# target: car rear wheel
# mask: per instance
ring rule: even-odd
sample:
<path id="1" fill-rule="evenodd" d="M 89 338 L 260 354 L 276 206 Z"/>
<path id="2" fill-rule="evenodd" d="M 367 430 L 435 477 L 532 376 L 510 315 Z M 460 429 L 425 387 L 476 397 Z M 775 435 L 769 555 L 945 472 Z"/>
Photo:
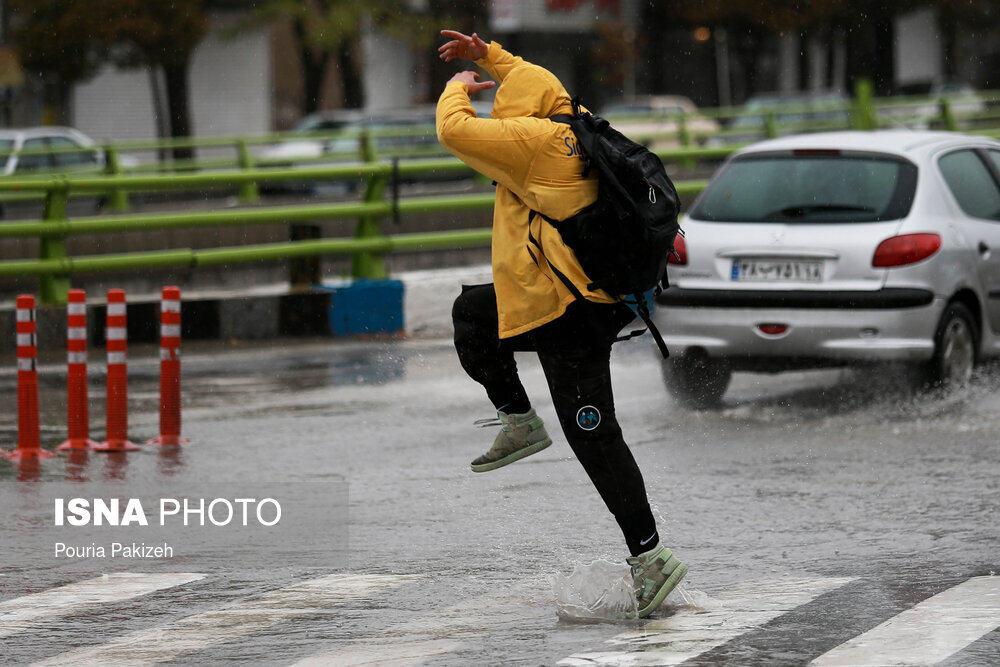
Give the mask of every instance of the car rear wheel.
<path id="1" fill-rule="evenodd" d="M 718 406 L 730 383 L 732 371 L 728 363 L 722 360 L 709 358 L 703 354 L 693 354 L 687 353 L 678 357 L 671 357 L 663 361 L 662 367 L 664 382 L 669 393 L 683 406 L 695 409 L 706 409 Z"/>
<path id="2" fill-rule="evenodd" d="M 951 303 L 945 310 L 935 335 L 935 349 L 934 356 L 925 369 L 925 384 L 931 387 L 943 387 L 947 388 L 964 386 L 970 381 L 976 360 L 977 340 L 977 331 L 973 317 L 967 308 L 960 303 Z"/>

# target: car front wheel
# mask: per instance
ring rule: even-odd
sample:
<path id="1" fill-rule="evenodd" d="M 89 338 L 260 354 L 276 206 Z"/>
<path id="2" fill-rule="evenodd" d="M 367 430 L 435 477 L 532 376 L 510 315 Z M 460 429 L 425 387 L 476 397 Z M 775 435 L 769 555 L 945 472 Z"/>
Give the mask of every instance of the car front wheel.
<path id="1" fill-rule="evenodd" d="M 951 303 L 945 310 L 935 335 L 935 349 L 934 356 L 925 369 L 925 383 L 932 387 L 958 387 L 966 385 L 970 381 L 976 360 L 977 332 L 973 317 L 967 308 L 959 303 Z"/>
<path id="2" fill-rule="evenodd" d="M 695 409 L 706 409 L 718 406 L 730 383 L 732 371 L 728 363 L 722 360 L 709 358 L 703 355 L 686 354 L 676 357 L 671 357 L 663 361 L 662 370 L 666 387 L 669 393 L 683 406 Z"/>

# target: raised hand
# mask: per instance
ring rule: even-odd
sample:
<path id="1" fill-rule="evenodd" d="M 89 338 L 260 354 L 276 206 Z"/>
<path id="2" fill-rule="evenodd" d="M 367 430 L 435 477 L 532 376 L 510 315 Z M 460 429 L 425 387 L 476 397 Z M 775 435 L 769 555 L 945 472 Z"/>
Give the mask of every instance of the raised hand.
<path id="1" fill-rule="evenodd" d="M 454 30 L 442 30 L 441 35 L 452 39 L 439 48 L 440 57 L 447 62 L 457 58 L 469 60 L 476 60 L 486 56 L 488 49 L 488 45 L 480 39 L 475 32 L 470 37 Z"/>
<path id="2" fill-rule="evenodd" d="M 496 82 L 492 81 L 478 82 L 479 73 L 469 71 L 464 71 L 456 74 L 450 79 L 448 83 L 455 81 L 460 81 L 466 83 L 470 96 L 479 92 L 495 87 Z"/>

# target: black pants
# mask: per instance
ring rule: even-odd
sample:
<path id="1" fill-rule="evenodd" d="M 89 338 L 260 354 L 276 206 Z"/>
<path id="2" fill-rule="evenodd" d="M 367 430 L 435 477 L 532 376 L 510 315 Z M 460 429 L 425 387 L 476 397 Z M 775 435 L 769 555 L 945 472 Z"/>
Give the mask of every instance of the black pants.
<path id="1" fill-rule="evenodd" d="M 452 307 L 456 349 L 462 366 L 471 378 L 483 385 L 494 407 L 509 412 L 521 412 L 530 403 L 518 376 L 514 353 L 518 351 L 535 351 L 538 355 L 564 435 L 606 505 L 620 525 L 633 556 L 649 549 L 657 542 L 655 522 L 649 507 L 642 475 L 624 439 L 616 417 L 610 372 L 611 344 L 623 326 L 633 319 L 631 311 L 622 304 L 597 304 L 578 300 L 571 304 L 564 315 L 552 322 L 522 335 L 502 340 L 498 337 L 496 294 L 492 283 L 464 288 Z M 507 409 L 511 405 L 523 409 Z"/>

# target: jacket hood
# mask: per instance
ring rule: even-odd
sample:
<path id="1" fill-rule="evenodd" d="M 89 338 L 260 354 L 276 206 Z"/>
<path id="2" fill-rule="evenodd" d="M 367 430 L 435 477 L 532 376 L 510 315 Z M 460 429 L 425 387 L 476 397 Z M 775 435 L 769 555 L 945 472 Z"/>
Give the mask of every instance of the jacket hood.
<path id="1" fill-rule="evenodd" d="M 529 117 L 546 118 L 556 114 L 572 114 L 571 98 L 557 77 L 547 70 L 539 66 L 531 64 L 524 64 L 513 69 L 505 76 L 496 93 L 491 117 L 497 120 L 518 117 Z"/>

